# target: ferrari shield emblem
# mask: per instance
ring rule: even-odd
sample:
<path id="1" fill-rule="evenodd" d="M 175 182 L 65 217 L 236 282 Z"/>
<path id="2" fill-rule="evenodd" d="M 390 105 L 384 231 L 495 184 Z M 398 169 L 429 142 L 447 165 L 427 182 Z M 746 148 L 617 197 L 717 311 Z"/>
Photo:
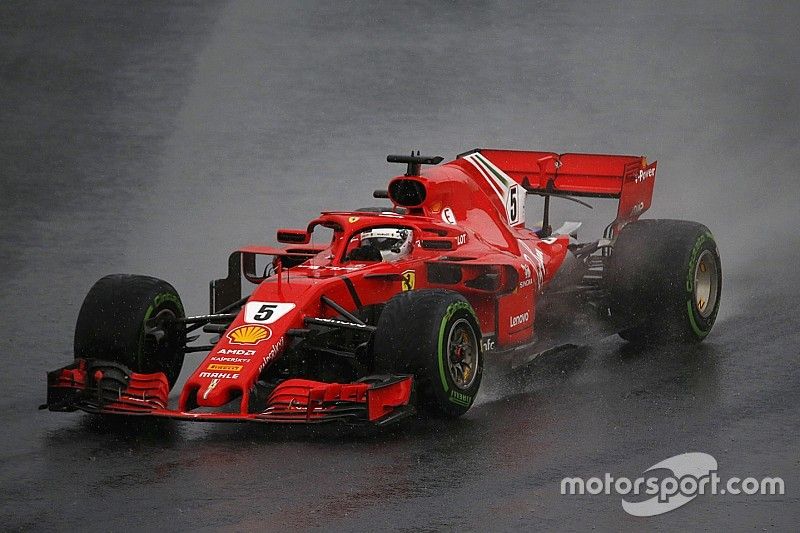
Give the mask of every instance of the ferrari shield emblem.
<path id="1" fill-rule="evenodd" d="M 402 291 L 409 291 L 414 289 L 415 285 L 415 270 L 407 270 L 402 273 L 402 278 L 401 282 L 402 284 Z"/>

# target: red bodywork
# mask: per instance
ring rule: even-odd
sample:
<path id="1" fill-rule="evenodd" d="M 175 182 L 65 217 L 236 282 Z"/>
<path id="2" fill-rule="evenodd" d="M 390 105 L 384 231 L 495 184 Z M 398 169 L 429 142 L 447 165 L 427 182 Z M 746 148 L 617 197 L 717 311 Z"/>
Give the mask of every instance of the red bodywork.
<path id="1" fill-rule="evenodd" d="M 279 240 L 297 242 L 288 247 L 248 246 L 231 254 L 228 279 L 217 280 L 212 293 L 212 314 L 241 296 L 236 294 L 242 276 L 256 285 L 246 304 L 183 386 L 175 408 L 168 408 L 167 384 L 163 374 L 148 375 L 132 373 L 113 400 L 77 403 L 61 399 L 65 390 L 77 395 L 100 382 L 83 360 L 49 375 L 55 400 L 49 402 L 51 409 L 137 414 L 197 420 L 241 420 L 271 422 L 311 422 L 351 417 L 374 422 L 388 420 L 411 401 L 413 377 L 397 376 L 384 382 L 329 383 L 298 378 L 286 379 L 272 391 L 263 408 L 254 410 L 250 402 L 256 383 L 295 341 L 294 333 L 308 327 L 308 318 L 338 320 L 340 314 L 322 301 L 326 297 L 353 314 L 386 301 L 403 290 L 442 288 L 461 293 L 473 307 L 480 322 L 483 352 L 501 352 L 533 342 L 537 295 L 546 287 L 563 262 L 570 242 L 567 234 L 542 238 L 525 226 L 524 194 L 537 192 L 620 199 L 615 228 L 635 219 L 650 207 L 656 166 L 637 156 L 566 154 L 527 151 L 475 150 L 445 164 L 426 168 L 417 175 L 402 175 L 390 181 L 388 194 L 394 205 L 406 208 L 408 214 L 360 212 L 327 212 L 311 222 L 305 230 L 279 230 Z M 415 242 L 410 256 L 396 262 L 354 261 L 346 258 L 361 232 L 386 227 L 412 230 Z M 263 278 L 254 270 L 257 256 L 271 256 L 300 263 Z M 334 230 L 331 244 L 316 248 L 308 244 L 311 234 L 318 225 Z"/>

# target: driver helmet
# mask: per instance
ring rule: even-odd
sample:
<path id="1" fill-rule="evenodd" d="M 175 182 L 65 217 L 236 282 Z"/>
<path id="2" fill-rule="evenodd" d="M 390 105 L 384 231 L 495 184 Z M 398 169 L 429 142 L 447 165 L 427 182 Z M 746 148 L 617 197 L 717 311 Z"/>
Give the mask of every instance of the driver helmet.
<path id="1" fill-rule="evenodd" d="M 377 248 L 380 252 L 383 261 L 391 262 L 399 260 L 405 257 L 411 252 L 412 246 L 412 230 L 401 228 L 376 228 L 361 234 L 361 246 L 371 246 Z"/>

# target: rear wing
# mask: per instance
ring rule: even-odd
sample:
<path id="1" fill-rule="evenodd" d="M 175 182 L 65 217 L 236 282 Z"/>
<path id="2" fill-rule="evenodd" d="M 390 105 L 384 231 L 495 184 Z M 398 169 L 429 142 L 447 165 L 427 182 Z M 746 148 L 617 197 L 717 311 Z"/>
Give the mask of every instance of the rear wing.
<path id="1" fill-rule="evenodd" d="M 636 219 L 651 206 L 657 163 L 648 164 L 645 156 L 557 153 L 551 152 L 477 149 L 457 156 L 512 180 L 521 186 L 526 192 L 536 194 L 619 199 L 617 215 L 613 224 L 617 230 L 626 223 Z"/>

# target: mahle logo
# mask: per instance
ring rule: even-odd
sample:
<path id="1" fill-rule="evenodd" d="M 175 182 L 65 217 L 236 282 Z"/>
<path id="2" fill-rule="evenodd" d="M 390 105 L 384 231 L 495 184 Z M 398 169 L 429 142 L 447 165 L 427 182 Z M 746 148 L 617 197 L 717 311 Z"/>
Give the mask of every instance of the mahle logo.
<path id="1" fill-rule="evenodd" d="M 692 452 L 674 456 L 659 462 L 644 471 L 648 476 L 641 476 L 632 480 L 626 477 L 615 477 L 606 472 L 603 477 L 591 477 L 587 479 L 576 477 L 562 478 L 560 487 L 562 495 L 584 495 L 617 494 L 622 496 L 621 504 L 624 511 L 634 516 L 645 517 L 660 515 L 678 508 L 688 503 L 700 495 L 708 494 L 715 495 L 783 495 L 785 491 L 784 480 L 779 477 L 766 477 L 759 479 L 751 477 L 730 477 L 724 483 L 717 474 L 718 464 L 715 458 L 709 454 L 698 452 Z"/>

